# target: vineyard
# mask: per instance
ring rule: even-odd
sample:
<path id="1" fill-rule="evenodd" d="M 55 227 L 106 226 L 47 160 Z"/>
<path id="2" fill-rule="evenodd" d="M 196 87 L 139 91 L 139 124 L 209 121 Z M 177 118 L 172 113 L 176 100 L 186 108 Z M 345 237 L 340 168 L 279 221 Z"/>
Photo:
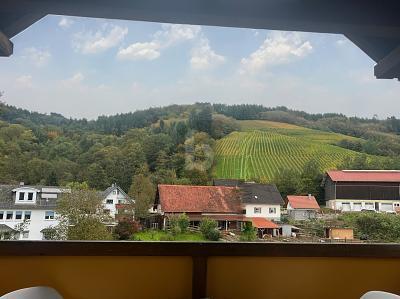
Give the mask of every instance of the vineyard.
<path id="1" fill-rule="evenodd" d="M 233 132 L 224 138 L 217 141 L 215 150 L 216 154 L 216 164 L 214 170 L 214 176 L 220 178 L 235 178 L 248 179 L 261 178 L 267 180 L 271 180 L 278 173 L 280 169 L 289 168 L 300 170 L 306 162 L 313 158 L 318 160 L 322 169 L 328 169 L 333 168 L 342 162 L 344 157 L 356 155 L 358 153 L 330 144 L 326 135 L 331 133 L 324 133 L 322 140 L 314 140 L 310 137 L 308 138 L 299 134 L 295 137 L 278 133 L 272 128 L 269 130 L 255 130 L 251 131 L 248 127 L 248 131 L 240 132 Z M 297 130 L 302 127 L 294 128 L 290 129 Z M 277 128 L 281 131 L 285 128 Z M 308 133 L 308 129 L 302 128 Z M 333 144 L 336 137 L 332 139 Z"/>

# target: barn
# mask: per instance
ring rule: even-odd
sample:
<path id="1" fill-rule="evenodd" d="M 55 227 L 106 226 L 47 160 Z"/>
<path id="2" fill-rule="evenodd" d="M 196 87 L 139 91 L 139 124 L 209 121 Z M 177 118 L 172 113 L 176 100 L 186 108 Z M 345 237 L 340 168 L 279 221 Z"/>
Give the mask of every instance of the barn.
<path id="1" fill-rule="evenodd" d="M 361 211 L 366 210 L 384 212 L 394 212 L 400 205 L 400 171 L 396 170 L 336 170 L 327 172 L 323 182 L 325 193 L 326 206 L 333 209 L 343 211 Z"/>

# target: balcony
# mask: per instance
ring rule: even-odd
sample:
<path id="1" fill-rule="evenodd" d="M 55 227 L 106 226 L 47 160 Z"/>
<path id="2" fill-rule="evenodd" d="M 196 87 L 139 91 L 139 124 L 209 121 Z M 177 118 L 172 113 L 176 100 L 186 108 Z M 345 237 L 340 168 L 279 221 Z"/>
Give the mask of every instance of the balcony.
<path id="1" fill-rule="evenodd" d="M 56 288 L 66 299 L 107 298 L 139 298 L 143 299 L 158 298 L 181 299 L 206 297 L 216 299 L 257 298 L 358 298 L 364 293 L 370 290 L 383 290 L 400 294 L 398 279 L 400 272 L 400 246 L 392 244 L 331 244 L 257 243 L 196 243 L 170 242 L 114 242 L 2 241 L 0 248 L 1 277 L 0 294 L 21 288 L 38 285 L 46 285 Z"/>

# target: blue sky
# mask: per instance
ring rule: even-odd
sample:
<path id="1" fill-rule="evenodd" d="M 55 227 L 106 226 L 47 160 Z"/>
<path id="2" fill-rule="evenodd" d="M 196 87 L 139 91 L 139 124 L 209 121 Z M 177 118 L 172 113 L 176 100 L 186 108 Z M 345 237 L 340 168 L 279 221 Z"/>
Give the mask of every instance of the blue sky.
<path id="1" fill-rule="evenodd" d="M 339 35 L 274 31 L 234 28 L 182 25 L 55 16 L 48 16 L 13 38 L 15 54 L 9 58 L 0 58 L 0 91 L 4 92 L 3 101 L 19 107 L 42 112 L 58 112 L 66 116 L 91 118 L 169 104 L 184 104 L 202 101 L 232 104 L 255 103 L 270 106 L 282 105 L 311 112 L 341 112 L 349 115 L 386 117 L 392 115 L 400 117 L 400 83 L 394 80 L 376 80 L 373 75 L 373 61 L 344 37 Z"/>

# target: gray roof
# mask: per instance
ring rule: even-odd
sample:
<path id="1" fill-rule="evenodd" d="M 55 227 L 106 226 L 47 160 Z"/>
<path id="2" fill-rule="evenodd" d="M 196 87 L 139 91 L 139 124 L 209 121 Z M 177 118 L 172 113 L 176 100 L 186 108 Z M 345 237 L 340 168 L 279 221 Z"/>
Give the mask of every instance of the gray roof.
<path id="1" fill-rule="evenodd" d="M 23 185 L 0 185 L 0 209 L 18 209 L 23 210 L 48 209 L 53 209 L 56 207 L 56 203 L 57 199 L 45 199 L 41 198 L 40 193 L 39 193 L 35 204 L 20 204 L 16 203 L 13 195 L 12 190 L 17 188 L 26 187 L 33 188 L 41 190 L 43 187 L 52 188 L 61 188 L 59 187 L 39 186 L 27 185 L 21 186 Z"/>
<path id="2" fill-rule="evenodd" d="M 215 179 L 213 183 L 217 186 L 238 187 L 241 191 L 241 199 L 243 203 L 266 204 L 279 205 L 283 205 L 284 201 L 275 184 L 261 184 L 249 182 L 244 182 L 243 180 L 223 179 Z"/>
<path id="3" fill-rule="evenodd" d="M 108 187 L 106 190 L 102 191 L 100 191 L 100 195 L 104 198 L 108 196 L 111 192 L 115 190 L 119 190 L 121 194 L 122 194 L 128 198 L 130 197 L 125 193 L 123 189 L 116 184 L 112 184 L 112 186 Z"/>
<path id="4" fill-rule="evenodd" d="M 0 233 L 16 232 L 17 232 L 16 230 L 12 228 L 7 225 L 3 224 L 0 224 Z"/>
<path id="5" fill-rule="evenodd" d="M 284 201 L 275 184 L 264 184 L 248 183 L 244 183 L 239 186 L 242 191 L 242 201 L 245 203 L 266 204 L 270 204 L 283 205 Z"/>

